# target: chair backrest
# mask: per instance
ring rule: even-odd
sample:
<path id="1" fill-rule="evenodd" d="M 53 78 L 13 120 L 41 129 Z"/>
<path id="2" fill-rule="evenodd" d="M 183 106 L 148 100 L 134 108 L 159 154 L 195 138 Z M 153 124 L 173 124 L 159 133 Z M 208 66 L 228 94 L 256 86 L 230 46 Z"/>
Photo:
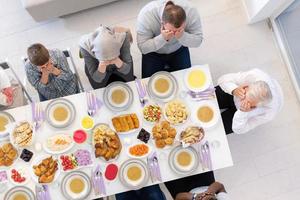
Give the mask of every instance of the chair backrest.
<path id="1" fill-rule="evenodd" d="M 22 83 L 14 70 L 8 61 L 4 61 L 6 62 L 1 62 L 0 65 L 1 68 L 5 70 L 9 69 L 12 73 L 12 74 L 18 83 L 21 87 L 24 94 L 29 102 L 32 102 L 32 99 Z"/>
<path id="2" fill-rule="evenodd" d="M 80 92 L 84 92 L 85 91 L 82 83 L 75 63 L 72 55 L 69 48 L 67 49 L 62 51 L 65 56 L 66 57 L 70 67 L 71 65 L 74 72 L 73 73 L 76 78 L 77 82 L 77 85 L 80 91 Z M 23 57 L 20 59 L 22 59 L 24 66 L 25 64 L 28 59 L 27 57 Z M 70 59 L 70 63 L 69 61 Z"/>

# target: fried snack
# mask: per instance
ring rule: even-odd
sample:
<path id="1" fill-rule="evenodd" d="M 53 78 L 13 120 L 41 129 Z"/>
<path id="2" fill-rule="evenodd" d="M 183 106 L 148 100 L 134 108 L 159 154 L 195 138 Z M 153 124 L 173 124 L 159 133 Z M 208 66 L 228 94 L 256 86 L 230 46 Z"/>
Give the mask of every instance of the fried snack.
<path id="1" fill-rule="evenodd" d="M 118 155 L 120 154 L 122 147 L 120 140 L 117 134 L 113 131 L 106 125 L 100 125 L 94 129 L 93 132 L 93 137 L 95 149 L 95 156 L 98 157 L 102 157 L 107 161 L 114 158 Z"/>
<path id="2" fill-rule="evenodd" d="M 50 183 L 54 180 L 55 174 L 58 169 L 58 164 L 57 160 L 54 160 L 51 155 L 50 157 L 47 158 L 42 160 L 40 164 L 33 166 L 34 172 L 35 175 L 39 177 L 38 181 L 40 182 L 38 183 Z"/>
<path id="3" fill-rule="evenodd" d="M 135 129 L 139 128 L 139 120 L 136 114 L 129 114 L 127 115 L 123 115 L 112 118 L 112 122 L 114 127 L 117 132 L 126 132 Z"/>
<path id="4" fill-rule="evenodd" d="M 199 142 L 203 139 L 204 135 L 204 129 L 198 127 L 192 126 L 185 129 L 185 130 L 181 132 L 180 137 L 181 142 L 185 144 L 190 144 L 188 145 L 194 144 Z"/>
<path id="5" fill-rule="evenodd" d="M 27 122 L 22 122 L 20 125 L 16 126 L 16 127 L 13 132 L 14 143 L 20 147 L 24 147 L 30 145 L 32 143 L 33 135 L 33 131 L 31 125 Z"/>
<path id="6" fill-rule="evenodd" d="M 166 121 L 162 121 L 161 123 L 157 123 L 152 129 L 153 138 L 155 139 L 155 143 L 157 148 L 163 148 L 167 145 L 172 145 L 176 136 L 176 129 L 170 126 L 170 123 Z"/>
<path id="7" fill-rule="evenodd" d="M 17 151 L 13 146 L 11 143 L 7 143 L 3 145 L 0 149 L 0 166 L 4 166 L 8 167 L 12 165 L 14 161 L 17 157 Z"/>
<path id="8" fill-rule="evenodd" d="M 177 124 L 184 123 L 187 119 L 188 115 L 188 111 L 186 105 L 181 102 L 182 101 L 176 100 L 174 100 L 170 102 L 166 105 L 165 112 L 165 114 L 167 119 L 170 123 L 175 125 Z"/>

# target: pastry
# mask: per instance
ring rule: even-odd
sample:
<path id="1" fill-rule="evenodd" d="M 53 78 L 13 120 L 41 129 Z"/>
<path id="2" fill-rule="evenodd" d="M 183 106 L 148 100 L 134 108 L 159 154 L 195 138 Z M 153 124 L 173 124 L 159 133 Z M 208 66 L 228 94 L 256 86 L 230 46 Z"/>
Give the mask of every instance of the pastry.
<path id="1" fill-rule="evenodd" d="M 55 174 L 58 169 L 58 165 L 57 160 L 54 160 L 51 155 L 50 157 L 47 158 L 42 160 L 40 164 L 33 166 L 34 172 L 35 175 L 39 177 L 38 179 L 39 183 L 50 183 L 54 180 Z"/>
<path id="2" fill-rule="evenodd" d="M 152 131 L 153 137 L 155 141 L 156 147 L 160 148 L 164 148 L 167 145 L 172 145 L 176 136 L 176 129 L 170 126 L 170 123 L 166 121 L 162 121 L 161 123 L 157 123 L 152 129 Z"/>
<path id="3" fill-rule="evenodd" d="M 11 143 L 7 143 L 3 145 L 0 149 L 0 166 L 4 166 L 8 167 L 12 165 L 14 161 L 17 157 L 17 150 L 13 147 Z"/>
<path id="4" fill-rule="evenodd" d="M 139 128 L 139 120 L 136 114 L 129 114 L 127 115 L 123 115 L 112 118 L 112 123 L 114 127 L 117 132 L 126 132 L 135 129 Z"/>

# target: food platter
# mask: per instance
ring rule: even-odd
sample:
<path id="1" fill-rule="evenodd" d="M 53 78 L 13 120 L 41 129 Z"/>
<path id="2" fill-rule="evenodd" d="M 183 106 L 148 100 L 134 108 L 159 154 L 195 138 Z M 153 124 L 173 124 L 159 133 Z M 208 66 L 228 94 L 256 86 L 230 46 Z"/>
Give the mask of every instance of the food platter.
<path id="1" fill-rule="evenodd" d="M 147 183 L 149 178 L 149 174 L 147 166 L 142 160 L 138 159 L 131 159 L 126 161 L 121 165 L 119 173 L 119 178 L 122 184 L 126 187 L 130 189 L 134 189 L 135 190 L 144 187 Z"/>
<path id="2" fill-rule="evenodd" d="M 184 82 L 186 86 L 190 91 L 197 92 L 201 92 L 205 90 L 210 87 L 211 82 L 211 78 L 208 69 L 200 66 L 193 66 L 186 71 L 184 78 Z"/>
<path id="3" fill-rule="evenodd" d="M 139 159 L 147 157 L 152 151 L 152 147 L 150 145 L 146 144 L 139 142 L 141 143 L 137 143 L 130 145 L 127 149 L 127 154 L 129 157 Z"/>
<path id="4" fill-rule="evenodd" d="M 157 72 L 150 77 L 148 84 L 148 90 L 149 94 L 152 98 L 161 102 L 167 102 L 172 99 L 177 95 L 178 88 L 178 84 L 176 79 L 171 73 L 163 71 L 159 71 L 161 72 Z"/>
<path id="5" fill-rule="evenodd" d="M 79 171 L 69 172 L 62 180 L 61 185 L 61 191 L 65 198 L 69 200 L 83 200 L 87 198 L 90 195 L 92 188 L 91 182 L 89 177 L 86 173 Z"/>
<path id="6" fill-rule="evenodd" d="M 197 152 L 194 148 L 190 146 L 186 148 L 182 148 L 181 146 L 178 146 L 174 148 L 169 155 L 169 159 L 168 160 L 170 168 L 176 173 L 180 175 L 186 175 L 191 173 L 197 169 L 199 165 L 199 157 Z"/>
<path id="7" fill-rule="evenodd" d="M 198 124 L 204 128 L 210 128 L 216 125 L 217 124 L 220 117 L 220 113 L 218 112 L 218 108 L 216 104 L 214 102 L 207 100 L 206 101 L 202 101 L 197 104 L 197 108 L 193 109 L 193 111 L 191 117 L 192 121 L 196 124 Z"/>
<path id="8" fill-rule="evenodd" d="M 43 148 L 47 153 L 52 154 L 61 154 L 66 152 L 73 148 L 74 144 L 75 144 L 73 140 L 72 136 L 71 136 L 67 134 L 56 134 L 46 139 L 43 143 Z"/>
<path id="9" fill-rule="evenodd" d="M 71 125 L 75 119 L 76 114 L 76 110 L 75 107 L 72 102 L 64 98 L 60 98 L 51 101 L 46 108 L 46 119 L 49 124 L 55 128 L 65 128 Z"/>
<path id="10" fill-rule="evenodd" d="M 26 121 L 22 121 L 14 124 L 14 126 L 13 130 L 10 134 L 10 142 L 17 148 L 22 148 L 31 146 L 33 144 L 35 137 L 35 131 L 33 127 L 30 122 Z"/>
<path id="11" fill-rule="evenodd" d="M 11 128 L 10 124 L 15 122 L 15 120 L 8 112 L 0 111 L 0 141 L 2 141 L 8 138 L 9 136 L 9 132 L 11 132 Z"/>
<path id="12" fill-rule="evenodd" d="M 30 179 L 30 175 L 28 169 L 25 167 L 18 167 L 11 169 L 9 172 L 8 179 L 9 177 L 10 182 L 17 186 L 22 186 L 27 184 L 28 183 Z M 20 177 L 17 177 L 18 176 Z"/>
<path id="13" fill-rule="evenodd" d="M 126 134 L 132 133 L 137 131 L 142 125 L 141 123 L 142 121 L 139 116 L 135 113 L 131 113 L 125 114 L 126 113 L 122 114 L 114 115 L 110 121 L 110 126 L 113 127 L 116 132 L 121 135 Z"/>
<path id="14" fill-rule="evenodd" d="M 105 161 L 110 161 L 118 158 L 119 154 L 120 154 L 122 149 L 122 145 L 119 136 L 106 124 L 101 123 L 96 125 L 95 126 L 93 130 L 93 135 L 92 142 L 95 152 L 95 157 L 97 158 L 99 157 Z"/>
<path id="15" fill-rule="evenodd" d="M 60 166 L 56 157 L 48 155 L 43 155 L 45 156 L 42 156 L 35 158 L 31 164 L 30 173 L 31 171 L 31 176 L 35 183 L 45 185 L 51 184 L 55 182 L 58 178 L 60 174 L 61 170 Z M 46 171 L 51 171 L 52 173 L 48 176 L 44 176 L 45 179 L 46 177 L 46 181 L 42 181 L 41 176 L 37 176 L 35 173 L 35 168 L 39 166 L 47 159 L 48 159 L 52 158 L 53 161 L 54 162 L 58 163 L 54 165 L 49 165 L 51 164 L 52 160 L 51 162 L 45 162 L 50 164 L 42 166 L 49 166 L 47 167 L 41 167 L 45 169 L 44 170 L 40 170 L 42 175 L 46 173 Z M 54 175 L 51 179 L 48 179 L 49 176 L 51 176 Z M 55 168 L 55 170 L 52 169 Z"/>
<path id="16" fill-rule="evenodd" d="M 165 104 L 164 111 L 164 115 L 165 119 L 173 125 L 178 125 L 183 124 L 187 121 L 190 114 L 190 112 L 187 105 L 181 100 L 175 99 Z"/>
<path id="17" fill-rule="evenodd" d="M 4 200 L 10 200 L 17 199 L 17 197 L 22 198 L 26 200 L 36 200 L 35 196 L 32 190 L 27 187 L 21 186 L 16 186 L 7 191 L 4 197 Z"/>
<path id="18" fill-rule="evenodd" d="M 8 141 L 4 142 L 3 140 L 0 144 L 0 169 L 5 168 L 12 167 L 18 158 L 18 150 Z"/>
<path id="19" fill-rule="evenodd" d="M 133 101 L 133 92 L 131 88 L 125 83 L 121 82 L 117 81 L 119 82 L 114 82 L 108 85 L 105 89 L 103 96 L 104 103 L 107 108 L 111 110 L 116 112 L 120 111 L 124 111 L 126 110 L 132 105 Z"/>

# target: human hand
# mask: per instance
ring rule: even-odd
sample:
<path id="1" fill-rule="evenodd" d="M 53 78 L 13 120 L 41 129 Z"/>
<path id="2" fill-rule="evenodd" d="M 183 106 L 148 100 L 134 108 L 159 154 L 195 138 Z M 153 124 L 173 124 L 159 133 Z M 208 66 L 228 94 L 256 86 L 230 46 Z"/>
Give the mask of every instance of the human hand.
<path id="1" fill-rule="evenodd" d="M 203 193 L 201 193 L 196 196 L 196 200 L 216 200 L 216 198 L 213 194 L 209 194 L 205 192 Z"/>
<path id="2" fill-rule="evenodd" d="M 11 87 L 7 87 L 9 88 L 4 88 L 2 91 L 2 92 L 6 97 L 6 101 L 7 105 L 12 105 L 13 101 L 13 98 L 15 89 Z"/>
<path id="3" fill-rule="evenodd" d="M 251 111 L 252 107 L 251 109 L 251 105 L 247 100 L 243 100 L 241 103 L 240 108 L 240 110 L 244 112 L 248 112 Z"/>
<path id="4" fill-rule="evenodd" d="M 174 33 L 173 32 L 169 30 L 165 30 L 163 26 L 161 28 L 161 33 L 163 37 L 166 41 L 168 41 L 174 37 Z"/>
<path id="5" fill-rule="evenodd" d="M 242 100 L 243 99 L 244 99 L 246 95 L 246 90 L 244 89 L 248 86 L 243 85 L 241 86 L 240 86 L 232 91 L 233 96 L 235 96 Z"/>
<path id="6" fill-rule="evenodd" d="M 110 63 L 107 61 L 100 61 L 98 67 L 98 71 L 101 73 L 105 73 L 106 71 L 107 65 Z"/>
<path id="7" fill-rule="evenodd" d="M 182 28 L 178 30 L 175 32 L 175 37 L 177 40 L 181 38 L 183 36 L 184 32 L 184 28 Z"/>
<path id="8" fill-rule="evenodd" d="M 117 66 L 117 68 L 121 68 L 122 67 L 124 62 L 118 57 L 114 59 L 109 61 L 111 65 L 112 64 L 113 64 Z"/>

